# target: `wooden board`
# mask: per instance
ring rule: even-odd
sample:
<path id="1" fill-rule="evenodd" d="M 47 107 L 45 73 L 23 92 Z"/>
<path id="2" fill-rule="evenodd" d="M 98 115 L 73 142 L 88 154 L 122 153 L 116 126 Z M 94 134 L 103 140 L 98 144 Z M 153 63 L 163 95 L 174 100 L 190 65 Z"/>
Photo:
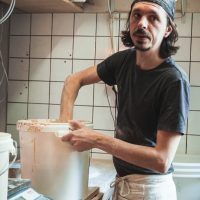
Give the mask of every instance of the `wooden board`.
<path id="1" fill-rule="evenodd" d="M 89 187 L 88 190 L 88 194 L 86 198 L 83 200 L 93 200 L 93 198 L 97 196 L 99 193 L 99 187 Z"/>
<path id="2" fill-rule="evenodd" d="M 95 196 L 92 200 L 102 200 L 103 196 L 103 193 L 99 193 L 99 194 Z"/>
<path id="3" fill-rule="evenodd" d="M 88 196 L 83 200 L 102 200 L 103 196 L 103 192 L 102 194 L 99 190 L 99 187 L 89 187 Z"/>
<path id="4" fill-rule="evenodd" d="M 16 0 L 16 5 L 15 7 L 21 10 L 26 12 L 35 13 L 55 12 L 83 12 L 83 9 L 75 4 L 68 0 Z M 6 3 L 10 5 L 11 0 L 0 0 L 0 2 Z"/>

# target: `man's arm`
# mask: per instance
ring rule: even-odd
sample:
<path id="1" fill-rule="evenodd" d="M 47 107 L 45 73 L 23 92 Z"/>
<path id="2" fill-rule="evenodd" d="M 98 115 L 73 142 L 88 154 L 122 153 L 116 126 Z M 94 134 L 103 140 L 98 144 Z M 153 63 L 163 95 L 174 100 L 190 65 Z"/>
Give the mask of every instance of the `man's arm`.
<path id="1" fill-rule="evenodd" d="M 181 138 L 181 134 L 173 132 L 169 132 L 158 130 L 157 135 L 157 145 L 154 147 L 150 147 L 132 144 L 123 141 L 103 134 L 90 129 L 81 125 L 77 122 L 70 122 L 72 127 L 77 130 L 73 131 L 67 135 L 63 136 L 62 140 L 70 142 L 76 150 L 81 151 L 88 150 L 92 148 L 98 148 L 116 157 L 125 161 L 141 167 L 151 169 L 163 173 L 167 172 L 175 155 L 177 148 Z"/>
<path id="2" fill-rule="evenodd" d="M 73 111 L 74 103 L 78 94 L 79 90 L 82 86 L 95 83 L 100 81 L 100 79 L 97 73 L 97 69 L 96 65 L 85 70 L 76 73 L 71 75 L 65 80 L 64 85 L 62 92 L 61 98 L 60 115 L 59 120 L 62 122 L 66 122 L 71 119 L 73 118 Z"/>
<path id="3" fill-rule="evenodd" d="M 163 173 L 167 172 L 173 160 L 181 138 L 181 135 L 178 133 L 162 131 L 159 130 L 157 133 L 157 145 L 154 147 L 150 147 L 138 145 L 131 144 L 117 139 L 114 139 L 112 143 L 111 149 L 109 149 L 109 144 L 104 144 L 107 143 L 103 138 L 102 142 L 98 142 L 99 144 L 97 148 L 101 148 L 103 150 L 107 150 L 108 148 L 108 153 L 110 153 L 119 158 L 123 160 L 138 166 L 154 170 Z"/>

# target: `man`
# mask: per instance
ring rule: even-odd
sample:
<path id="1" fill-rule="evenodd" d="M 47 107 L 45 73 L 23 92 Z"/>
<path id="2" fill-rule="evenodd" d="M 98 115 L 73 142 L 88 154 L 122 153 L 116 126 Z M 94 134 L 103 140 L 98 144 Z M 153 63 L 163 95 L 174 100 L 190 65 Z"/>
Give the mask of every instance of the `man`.
<path id="1" fill-rule="evenodd" d="M 62 95 L 61 106 L 60 120 L 64 122 L 72 119 L 73 106 L 80 87 L 84 85 L 95 83 L 101 80 L 110 85 L 117 85 L 118 93 L 118 112 L 115 138 L 110 137 L 85 127 L 81 124 L 74 121 L 70 121 L 73 131 L 62 138 L 63 141 L 70 142 L 76 150 L 81 151 L 97 148 L 105 151 L 113 156 L 113 160 L 117 173 L 116 181 L 111 185 L 115 187 L 113 198 L 121 200 L 125 199 L 132 200 L 138 199 L 155 200 L 176 200 L 176 191 L 172 176 L 173 169 L 172 162 L 182 135 L 185 133 L 189 106 L 189 85 L 188 80 L 184 72 L 177 65 L 170 56 L 177 52 L 178 48 L 174 46 L 178 36 L 174 22 L 175 4 L 175 0 L 135 0 L 132 4 L 127 23 L 127 30 L 122 32 L 122 40 L 125 46 L 134 47 L 114 54 L 98 65 L 72 75 L 65 82 Z"/>

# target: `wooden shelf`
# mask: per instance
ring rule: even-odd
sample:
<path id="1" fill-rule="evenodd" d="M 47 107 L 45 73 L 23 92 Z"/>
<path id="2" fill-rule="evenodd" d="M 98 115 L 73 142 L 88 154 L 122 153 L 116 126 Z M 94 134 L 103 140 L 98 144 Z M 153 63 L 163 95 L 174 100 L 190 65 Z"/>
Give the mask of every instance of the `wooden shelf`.
<path id="1" fill-rule="evenodd" d="M 16 0 L 16 8 L 29 13 L 51 13 L 56 12 L 54 13 L 64 12 L 62 13 L 69 12 L 108 12 L 107 1 L 108 0 L 91 0 L 91 2 L 86 4 L 80 3 L 81 4 L 74 3 L 69 0 Z M 199 1 L 195 0 L 183 0 L 183 1 L 178 0 L 176 4 L 176 7 L 177 13 L 182 12 L 200 12 L 200 5 Z M 130 8 L 132 1 L 128 0 L 113 0 L 111 6 L 112 6 L 112 10 L 116 12 L 128 12 Z M 0 0 L 0 2 L 6 3 L 9 5 L 11 1 L 12 0 Z M 182 1 L 183 3 L 181 6 Z M 183 9 L 182 7 L 183 4 Z"/>
<path id="2" fill-rule="evenodd" d="M 16 0 L 16 5 L 15 7 L 23 11 L 30 13 L 35 13 L 56 12 L 83 12 L 83 9 L 77 5 L 68 0 Z M 0 0 L 0 2 L 7 3 L 5 4 L 10 4 L 11 0 Z"/>

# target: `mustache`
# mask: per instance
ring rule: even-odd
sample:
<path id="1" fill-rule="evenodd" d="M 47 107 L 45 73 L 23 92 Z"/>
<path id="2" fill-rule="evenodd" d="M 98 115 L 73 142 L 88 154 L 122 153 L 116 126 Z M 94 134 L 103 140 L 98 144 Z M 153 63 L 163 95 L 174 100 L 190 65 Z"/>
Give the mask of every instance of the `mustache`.
<path id="1" fill-rule="evenodd" d="M 136 29 L 132 34 L 133 36 L 137 36 L 148 37 L 146 38 L 151 39 L 151 37 L 150 33 L 146 30 L 142 28 L 138 28 L 140 29 Z"/>

